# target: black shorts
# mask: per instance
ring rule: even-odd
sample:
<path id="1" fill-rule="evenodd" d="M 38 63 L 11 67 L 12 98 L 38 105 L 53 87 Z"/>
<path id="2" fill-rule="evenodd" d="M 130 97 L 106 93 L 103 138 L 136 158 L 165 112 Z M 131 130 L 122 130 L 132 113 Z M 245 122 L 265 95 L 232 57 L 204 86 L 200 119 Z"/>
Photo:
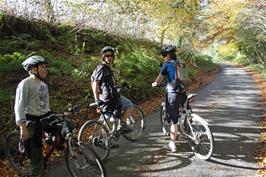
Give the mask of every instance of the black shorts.
<path id="1" fill-rule="evenodd" d="M 167 122 L 170 123 L 176 124 L 178 122 L 179 114 L 179 105 L 184 105 L 185 102 L 187 97 L 185 92 L 181 93 L 172 93 L 170 92 L 165 94 L 166 106 Z"/>
<path id="2" fill-rule="evenodd" d="M 101 105 L 102 112 L 105 113 L 109 113 L 113 115 L 114 117 L 119 119 L 121 118 L 122 110 L 122 106 L 120 101 L 120 97 L 118 96 L 116 97 L 115 97 L 109 101 L 104 102 L 103 105 Z"/>

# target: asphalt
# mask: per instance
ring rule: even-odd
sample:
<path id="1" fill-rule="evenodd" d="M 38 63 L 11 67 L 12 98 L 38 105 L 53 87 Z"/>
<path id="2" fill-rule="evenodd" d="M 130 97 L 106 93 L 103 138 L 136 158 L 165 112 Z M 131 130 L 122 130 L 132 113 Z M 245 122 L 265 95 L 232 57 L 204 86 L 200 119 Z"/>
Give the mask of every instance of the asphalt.
<path id="1" fill-rule="evenodd" d="M 107 160 L 104 164 L 107 171 L 108 177 L 189 177 L 193 176 L 204 177 L 248 177 L 255 176 L 258 169 L 255 156 L 256 148 L 256 143 L 260 137 L 260 133 L 258 129 L 259 122 L 263 115 L 262 104 L 258 89 L 253 79 L 244 69 L 229 65 L 221 64 L 221 71 L 213 82 L 208 85 L 197 92 L 198 96 L 192 106 L 193 111 L 208 121 L 213 132 L 215 142 L 214 153 L 210 160 L 206 161 L 201 160 L 194 156 L 186 141 L 181 138 L 177 143 L 178 152 L 174 153 L 165 150 L 164 146 L 168 143 L 169 138 L 162 135 L 159 119 L 159 112 L 157 111 L 146 117 L 146 128 L 142 137 L 136 142 L 129 142 L 121 137 L 119 144 L 119 148 L 112 149 Z M 70 176 L 64 164 L 56 166 L 50 167 L 47 172 L 47 177 L 66 177 Z"/>

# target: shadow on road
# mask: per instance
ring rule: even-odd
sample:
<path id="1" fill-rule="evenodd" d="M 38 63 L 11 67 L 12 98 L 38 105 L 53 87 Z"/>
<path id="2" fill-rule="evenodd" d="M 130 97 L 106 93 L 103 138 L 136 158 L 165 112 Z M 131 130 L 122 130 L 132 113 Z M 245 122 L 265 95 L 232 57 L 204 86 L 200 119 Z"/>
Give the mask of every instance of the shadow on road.
<path id="1" fill-rule="evenodd" d="M 264 168 L 259 168 L 246 166 L 238 165 L 233 164 L 219 161 L 218 160 L 210 159 L 209 162 L 210 162 L 221 165 L 230 167 L 244 169 L 255 170 L 259 170 L 266 169 L 266 167 Z"/>

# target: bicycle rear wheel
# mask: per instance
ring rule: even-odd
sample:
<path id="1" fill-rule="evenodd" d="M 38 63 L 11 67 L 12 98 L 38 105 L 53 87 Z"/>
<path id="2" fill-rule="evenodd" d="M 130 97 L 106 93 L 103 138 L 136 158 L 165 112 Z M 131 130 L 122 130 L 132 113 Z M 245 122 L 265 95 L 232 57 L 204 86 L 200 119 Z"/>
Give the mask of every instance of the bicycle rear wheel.
<path id="1" fill-rule="evenodd" d="M 192 133 L 196 139 L 193 141 L 191 141 L 192 149 L 197 157 L 203 160 L 206 160 L 210 158 L 213 152 L 214 146 L 214 140 L 213 135 L 208 125 L 205 120 L 204 120 L 199 116 L 195 114 L 193 114 L 192 117 L 191 128 L 192 126 Z"/>
<path id="2" fill-rule="evenodd" d="M 69 171 L 73 177 L 79 177 L 83 176 L 90 177 L 106 177 L 106 172 L 104 167 L 100 158 L 94 150 L 88 145 L 82 142 L 78 142 L 80 143 L 78 144 L 75 143 L 71 145 L 71 149 L 69 145 L 68 145 L 65 152 L 65 159 L 67 167 Z"/>
<path id="3" fill-rule="evenodd" d="M 20 133 L 18 130 L 13 130 L 15 131 L 10 132 L 7 136 L 4 143 L 5 149 L 5 154 L 11 165 L 17 172 L 19 175 L 24 176 L 28 176 L 29 174 L 29 160 L 27 159 L 25 154 L 19 151 L 19 147 Z"/>
<path id="4" fill-rule="evenodd" d="M 91 147 L 92 147 L 94 151 L 98 154 L 102 161 L 104 161 L 109 153 L 110 145 L 108 138 L 107 131 L 105 127 L 102 122 L 95 120 L 89 120 L 83 124 L 79 131 L 78 138 L 79 141 L 82 141 L 86 143 Z"/>
<path id="5" fill-rule="evenodd" d="M 127 133 L 123 133 L 122 135 L 128 140 L 131 141 L 135 141 L 143 132 L 145 128 L 144 114 L 142 110 L 138 107 L 135 104 L 133 108 L 132 107 L 132 112 L 130 116 L 127 118 L 126 122 L 128 127 L 131 131 Z"/>
<path id="6" fill-rule="evenodd" d="M 166 109 L 165 108 L 165 103 L 162 103 L 160 110 L 160 120 L 163 133 L 165 136 L 169 136 L 170 134 L 170 126 L 167 121 Z"/>

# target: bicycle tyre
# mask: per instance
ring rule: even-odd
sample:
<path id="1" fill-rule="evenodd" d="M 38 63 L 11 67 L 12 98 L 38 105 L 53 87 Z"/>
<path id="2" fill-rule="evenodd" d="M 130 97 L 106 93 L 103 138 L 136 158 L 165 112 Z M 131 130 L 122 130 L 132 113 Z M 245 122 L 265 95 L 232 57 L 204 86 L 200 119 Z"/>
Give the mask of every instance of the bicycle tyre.
<path id="1" fill-rule="evenodd" d="M 106 171 L 100 158 L 94 150 L 88 145 L 83 142 L 78 142 L 80 143 L 74 143 L 72 146 L 73 149 L 71 153 L 70 150 L 69 145 L 66 146 L 65 155 L 65 160 L 67 168 L 72 176 L 75 177 L 85 176 L 88 177 L 106 177 Z"/>
<path id="2" fill-rule="evenodd" d="M 128 133 L 124 133 L 122 134 L 124 138 L 130 141 L 136 141 L 142 134 L 145 128 L 145 124 L 144 115 L 143 111 L 137 106 L 135 104 L 132 109 L 132 114 L 127 119 L 127 125 L 132 131 Z"/>
<path id="3" fill-rule="evenodd" d="M 170 126 L 167 121 L 167 116 L 166 118 L 167 114 L 166 116 L 165 102 L 164 104 L 163 102 L 160 108 L 160 121 L 162 129 L 162 131 L 165 136 L 169 136 L 170 134 Z"/>
<path id="4" fill-rule="evenodd" d="M 193 150 L 196 157 L 203 160 L 208 160 L 211 156 L 213 152 L 214 146 L 214 138 L 211 130 L 209 127 L 207 122 L 199 116 L 195 114 L 192 115 L 192 120 L 191 124 L 193 133 L 197 140 L 195 141 L 191 141 L 192 149 Z"/>
<path id="5" fill-rule="evenodd" d="M 4 145 L 5 153 L 6 156 L 13 169 L 15 169 L 20 176 L 29 176 L 29 162 L 25 155 L 19 151 L 19 147 L 20 133 L 18 130 L 13 130 L 15 131 L 10 132 L 5 139 Z"/>
<path id="6" fill-rule="evenodd" d="M 78 138 L 79 141 L 82 141 L 86 143 L 91 147 L 92 147 L 94 151 L 98 154 L 102 161 L 104 161 L 107 157 L 109 153 L 110 146 L 107 130 L 103 124 L 103 122 L 95 120 L 88 120 L 90 121 L 86 121 L 82 126 L 79 131 Z"/>

